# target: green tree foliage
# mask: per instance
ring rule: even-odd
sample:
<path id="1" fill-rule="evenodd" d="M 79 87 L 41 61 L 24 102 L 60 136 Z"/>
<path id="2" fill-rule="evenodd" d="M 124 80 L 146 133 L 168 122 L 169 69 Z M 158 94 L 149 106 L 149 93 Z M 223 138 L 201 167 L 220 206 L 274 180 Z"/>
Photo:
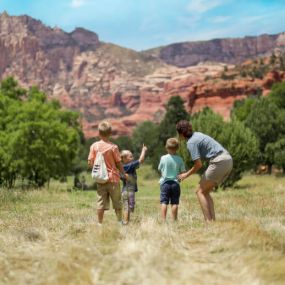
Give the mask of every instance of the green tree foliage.
<path id="1" fill-rule="evenodd" d="M 164 117 L 159 126 L 159 140 L 163 146 L 168 138 L 176 136 L 176 125 L 178 121 L 183 120 L 187 120 L 189 119 L 189 115 L 185 109 L 183 99 L 179 96 L 174 96 L 169 99 L 169 100 L 166 106 L 166 113 Z"/>
<path id="2" fill-rule="evenodd" d="M 135 156 L 139 156 L 143 142 L 148 148 L 147 157 L 146 161 L 150 163 L 155 171 L 157 170 L 158 164 L 161 156 L 166 153 L 165 148 L 165 143 L 168 138 L 176 136 L 176 123 L 181 120 L 189 119 L 189 115 L 185 109 L 183 101 L 179 95 L 171 97 L 166 106 L 166 113 L 163 119 L 159 125 L 149 121 L 147 121 L 137 126 L 133 133 L 132 137 L 133 145 L 133 149 Z"/>
<path id="3" fill-rule="evenodd" d="M 155 170 L 157 170 L 158 163 L 160 159 L 161 155 L 165 154 L 166 152 L 165 148 L 165 144 L 168 138 L 172 137 L 176 137 L 177 134 L 176 129 L 176 125 L 178 121 L 183 120 L 188 120 L 190 117 L 189 113 L 185 109 L 184 102 L 180 96 L 172 96 L 169 100 L 166 106 L 166 111 L 165 115 L 158 128 L 159 132 L 159 136 L 156 147 L 154 159 L 152 161 L 152 165 Z M 186 156 L 187 150 L 183 144 L 181 144 L 179 152 L 180 156 L 182 153 Z M 189 158 L 188 161 L 189 163 Z"/>
<path id="4" fill-rule="evenodd" d="M 231 155 L 233 159 L 234 164 L 233 169 L 230 175 L 224 182 L 221 186 L 224 188 L 234 185 L 237 181 L 241 179 L 244 172 L 254 168 L 259 151 L 259 146 L 258 141 L 252 131 L 248 128 L 241 122 L 236 119 L 233 119 L 229 122 L 225 122 L 222 132 L 218 135 L 217 140 L 228 150 Z"/>
<path id="5" fill-rule="evenodd" d="M 269 97 L 272 101 L 273 102 L 280 108 L 285 109 L 285 82 L 280 82 L 282 83 L 277 83 L 273 85 L 272 89 L 269 95 Z"/>
<path id="6" fill-rule="evenodd" d="M 112 139 L 113 142 L 119 147 L 120 151 L 125 150 L 130 150 L 132 152 L 134 151 L 133 142 L 131 138 L 132 137 L 126 136 L 121 136 L 115 139 Z"/>
<path id="7" fill-rule="evenodd" d="M 285 137 L 282 137 L 275 142 L 273 143 L 268 143 L 266 146 L 266 150 L 265 150 L 268 155 L 273 158 L 274 164 L 278 167 L 283 169 L 283 173 L 285 173 Z"/>
<path id="8" fill-rule="evenodd" d="M 49 102 L 45 94 L 41 92 L 36 88 L 32 88 L 28 90 L 24 90 L 18 87 L 17 83 L 11 77 L 1 82 L 0 95 L 0 165 L 0 175 L 2 183 L 9 187 L 13 186 L 14 183 L 17 178 L 26 179 L 38 186 L 42 186 L 51 178 L 58 178 L 67 175 L 70 171 L 79 149 L 79 141 L 81 130 L 78 119 L 78 114 L 74 112 L 61 110 L 59 104 L 54 101 Z M 23 99 L 19 99 L 25 95 Z"/>
<path id="9" fill-rule="evenodd" d="M 239 180 L 240 180 L 243 173 L 251 168 L 255 162 L 258 151 L 258 141 L 252 132 L 241 122 L 235 119 L 229 122 L 224 122 L 222 117 L 220 115 L 216 114 L 209 108 L 205 108 L 201 111 L 193 116 L 192 121 L 193 130 L 201 132 L 210 136 L 220 143 L 229 151 L 233 158 L 234 164 L 234 168 L 229 178 L 225 182 L 221 187 L 228 187 L 234 185 Z M 188 158 L 183 157 L 187 160 Z"/>
<path id="10" fill-rule="evenodd" d="M 283 112 L 280 112 L 280 109 L 268 98 L 261 98 L 254 103 L 245 121 L 246 126 L 251 129 L 254 134 L 255 134 L 259 141 L 259 149 L 260 153 L 257 162 L 259 164 L 265 164 L 270 167 L 273 165 L 274 161 L 273 157 L 266 152 L 266 147 L 268 143 L 275 143 L 281 134 L 282 137 L 284 121 L 282 123 L 283 117 Z"/>
<path id="11" fill-rule="evenodd" d="M 235 118 L 234 117 L 243 122 L 245 121 L 248 115 L 251 111 L 252 107 L 253 106 L 257 99 L 258 98 L 254 98 L 250 97 L 243 100 L 238 100 L 234 102 L 233 108 L 231 111 L 231 118 Z"/>
<path id="12" fill-rule="evenodd" d="M 157 169 L 158 163 L 159 158 L 162 153 L 161 145 L 159 142 L 159 126 L 156 124 L 150 121 L 145 121 L 137 126 L 134 131 L 132 136 L 133 148 L 134 153 L 135 157 L 139 157 L 141 150 L 143 144 L 145 144 L 148 148 L 146 160 L 148 162 L 152 165 L 154 169 Z"/>
<path id="13" fill-rule="evenodd" d="M 192 126 L 194 131 L 200 131 L 216 139 L 222 131 L 224 126 L 224 122 L 222 117 L 219 115 L 213 112 L 209 107 L 205 107 L 203 110 L 193 115 L 192 120 Z"/>
<path id="14" fill-rule="evenodd" d="M 283 53 L 280 57 L 280 69 L 281 71 L 285 71 L 285 53 Z"/>
<path id="15" fill-rule="evenodd" d="M 26 94 L 26 90 L 18 86 L 18 84 L 16 80 L 15 81 L 13 77 L 8 77 L 0 83 L 0 91 L 3 95 L 4 93 L 6 97 L 17 100 L 21 98 L 22 96 Z"/>
<path id="16" fill-rule="evenodd" d="M 274 65 L 276 62 L 277 58 L 274 52 L 272 52 L 270 59 L 270 64 Z"/>

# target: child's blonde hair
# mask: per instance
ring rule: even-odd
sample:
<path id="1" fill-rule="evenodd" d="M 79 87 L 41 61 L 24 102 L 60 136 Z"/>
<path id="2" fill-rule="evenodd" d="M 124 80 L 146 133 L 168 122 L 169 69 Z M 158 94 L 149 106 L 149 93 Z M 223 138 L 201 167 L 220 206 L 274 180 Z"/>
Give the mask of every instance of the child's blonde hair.
<path id="1" fill-rule="evenodd" d="M 165 146 L 166 150 L 172 150 L 177 151 L 179 148 L 179 141 L 175 138 L 169 138 L 168 140 L 167 138 L 166 144 Z"/>
<path id="2" fill-rule="evenodd" d="M 132 152 L 128 150 L 124 150 L 122 151 L 121 151 L 120 155 L 122 160 L 124 161 L 124 160 L 127 156 L 130 152 L 131 153 Z"/>
<path id="3" fill-rule="evenodd" d="M 112 129 L 112 128 L 110 123 L 106 121 L 103 121 L 99 123 L 98 127 L 99 135 L 106 136 L 107 136 L 111 135 Z"/>

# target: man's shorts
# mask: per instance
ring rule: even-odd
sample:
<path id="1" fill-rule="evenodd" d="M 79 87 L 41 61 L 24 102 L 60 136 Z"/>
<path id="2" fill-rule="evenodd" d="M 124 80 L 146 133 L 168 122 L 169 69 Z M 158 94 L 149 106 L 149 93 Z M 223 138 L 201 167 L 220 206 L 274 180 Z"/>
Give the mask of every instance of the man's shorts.
<path id="1" fill-rule="evenodd" d="M 108 182 L 104 184 L 97 184 L 97 209 L 101 209 L 108 210 L 110 207 L 110 197 L 113 205 L 113 209 L 117 210 L 122 209 L 121 194 L 119 183 L 114 183 Z"/>
<path id="2" fill-rule="evenodd" d="M 135 191 L 126 191 L 126 190 L 122 192 L 122 196 L 123 206 L 124 211 L 129 211 L 133 212 L 135 207 Z"/>
<path id="3" fill-rule="evenodd" d="M 177 205 L 179 204 L 180 192 L 180 186 L 177 182 L 173 181 L 165 181 L 160 187 L 161 192 L 160 193 L 160 203 L 163 204 L 167 204 L 168 206 L 169 202 L 171 205 Z"/>
<path id="4" fill-rule="evenodd" d="M 225 152 L 224 152 L 219 155 L 209 160 L 209 165 L 205 172 L 202 176 L 200 183 L 204 181 L 214 181 L 218 185 L 224 181 L 229 175 L 233 167 L 233 162 L 232 158 L 229 153 Z"/>

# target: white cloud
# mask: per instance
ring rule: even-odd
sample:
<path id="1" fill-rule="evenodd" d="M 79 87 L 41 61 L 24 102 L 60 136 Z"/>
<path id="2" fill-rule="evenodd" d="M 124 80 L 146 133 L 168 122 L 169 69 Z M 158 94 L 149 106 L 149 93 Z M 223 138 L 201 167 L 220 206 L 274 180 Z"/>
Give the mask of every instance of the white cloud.
<path id="1" fill-rule="evenodd" d="M 230 20 L 232 18 L 229 16 L 217 16 L 211 19 L 212 24 L 213 23 L 218 23 L 216 24 L 223 23 L 224 23 Z"/>
<path id="2" fill-rule="evenodd" d="M 187 6 L 187 10 L 191 12 L 191 13 L 195 13 L 202 14 L 219 6 L 223 4 L 223 1 L 221 0 L 192 0 Z"/>
<path id="3" fill-rule="evenodd" d="M 72 0 L 71 5 L 71 7 L 76 8 L 80 7 L 86 4 L 87 2 L 87 0 Z"/>
<path id="4" fill-rule="evenodd" d="M 258 21 L 264 20 L 272 17 L 273 16 L 275 15 L 273 14 L 267 14 L 265 15 L 253 16 L 249 16 L 244 18 L 243 21 L 249 23 L 254 23 Z"/>

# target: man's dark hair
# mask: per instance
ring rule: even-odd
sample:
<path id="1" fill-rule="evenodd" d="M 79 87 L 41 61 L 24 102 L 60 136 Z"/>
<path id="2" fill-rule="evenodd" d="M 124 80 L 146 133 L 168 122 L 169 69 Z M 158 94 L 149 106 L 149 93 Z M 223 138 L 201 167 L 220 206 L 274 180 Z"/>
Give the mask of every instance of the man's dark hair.
<path id="1" fill-rule="evenodd" d="M 189 139 L 192 136 L 193 132 L 191 123 L 186 120 L 180 120 L 176 125 L 176 129 L 178 133 L 184 136 L 184 137 Z"/>

